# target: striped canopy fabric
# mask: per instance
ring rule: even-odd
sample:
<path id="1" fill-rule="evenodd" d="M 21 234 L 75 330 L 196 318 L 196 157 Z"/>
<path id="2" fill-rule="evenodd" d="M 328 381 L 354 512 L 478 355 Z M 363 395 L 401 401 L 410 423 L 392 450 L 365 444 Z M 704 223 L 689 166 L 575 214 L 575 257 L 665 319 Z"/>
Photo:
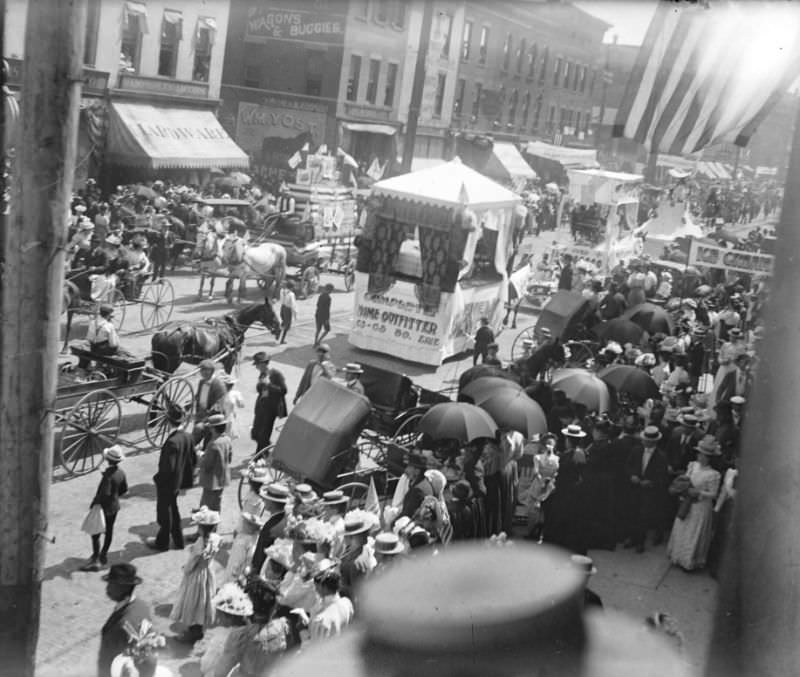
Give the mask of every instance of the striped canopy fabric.
<path id="1" fill-rule="evenodd" d="M 727 141 L 744 147 L 760 123 L 800 72 L 800 5 L 786 2 L 740 3 L 724 1 L 707 3 L 678 3 L 662 0 L 657 8 L 630 76 L 612 135 L 638 141 L 651 150 L 678 155 L 693 153 L 711 144 Z"/>

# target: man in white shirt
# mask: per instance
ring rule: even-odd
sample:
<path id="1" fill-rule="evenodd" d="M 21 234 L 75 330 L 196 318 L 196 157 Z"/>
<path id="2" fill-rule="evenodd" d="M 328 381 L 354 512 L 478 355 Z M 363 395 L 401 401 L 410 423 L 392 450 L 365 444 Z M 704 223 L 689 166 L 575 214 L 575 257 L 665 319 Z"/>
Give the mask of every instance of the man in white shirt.
<path id="1" fill-rule="evenodd" d="M 347 598 L 340 596 L 339 592 L 341 580 L 341 575 L 335 570 L 330 568 L 317 574 L 314 578 L 315 588 L 321 600 L 312 612 L 309 628 L 310 640 L 315 641 L 332 637 L 339 635 L 353 619 L 354 612 L 352 602 Z"/>
<path id="2" fill-rule="evenodd" d="M 119 348 L 119 339 L 117 331 L 112 322 L 114 311 L 113 306 L 106 304 L 102 304 L 99 310 L 99 314 L 95 319 L 90 322 L 87 333 L 86 338 L 90 345 L 93 352 L 104 355 L 111 355 L 117 352 Z"/>
<path id="3" fill-rule="evenodd" d="M 215 377 L 216 365 L 213 360 L 205 359 L 199 365 L 201 380 L 197 383 L 195 408 L 196 414 L 194 419 L 198 422 L 193 431 L 194 443 L 198 444 L 203 439 L 205 431 L 205 420 L 210 414 L 220 412 L 222 400 L 227 392 L 225 385 L 220 378 Z"/>
<path id="4" fill-rule="evenodd" d="M 293 319 L 296 319 L 297 313 L 297 305 L 296 296 L 294 292 L 294 285 L 292 281 L 287 281 L 280 293 L 280 318 L 283 331 L 280 342 L 282 344 L 286 344 L 286 337 L 291 326 Z"/>

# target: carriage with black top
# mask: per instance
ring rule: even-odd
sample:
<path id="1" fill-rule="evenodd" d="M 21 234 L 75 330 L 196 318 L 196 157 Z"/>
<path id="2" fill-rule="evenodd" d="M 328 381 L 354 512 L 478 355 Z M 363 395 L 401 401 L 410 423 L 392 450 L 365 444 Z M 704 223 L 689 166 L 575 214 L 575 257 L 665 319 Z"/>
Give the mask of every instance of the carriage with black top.
<path id="1" fill-rule="evenodd" d="M 363 396 L 332 380 L 320 379 L 306 393 L 288 415 L 275 444 L 260 450 L 252 457 L 239 482 L 239 498 L 240 506 L 245 493 L 248 471 L 257 464 L 265 465 L 269 472 L 270 481 L 307 482 L 319 490 L 342 489 L 352 498 L 365 495 L 371 477 L 380 495 L 386 495 L 403 471 L 405 454 L 417 439 L 417 424 L 427 410 L 435 404 L 451 400 L 446 394 L 425 389 L 415 384 L 407 376 L 365 364 L 360 380 L 366 392 Z"/>

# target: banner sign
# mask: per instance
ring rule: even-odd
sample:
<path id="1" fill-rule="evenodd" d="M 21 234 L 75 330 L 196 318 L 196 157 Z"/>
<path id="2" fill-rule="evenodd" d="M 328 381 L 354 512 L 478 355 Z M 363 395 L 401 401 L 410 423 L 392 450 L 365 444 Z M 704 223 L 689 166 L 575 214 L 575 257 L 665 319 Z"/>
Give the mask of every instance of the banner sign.
<path id="1" fill-rule="evenodd" d="M 299 42 L 314 42 L 335 45 L 342 45 L 344 41 L 346 18 L 346 7 L 344 3 L 330 1 L 323 3 L 312 0 L 292 0 L 279 5 L 269 3 L 251 5 L 247 11 L 244 41 L 265 43 L 275 39 Z"/>
<path id="2" fill-rule="evenodd" d="M 438 311 L 426 311 L 416 296 L 416 284 L 399 280 L 385 293 L 373 293 L 368 291 L 369 274 L 356 272 L 355 301 L 352 326 L 349 338 L 350 344 L 361 349 L 371 350 L 417 363 L 439 365 L 444 358 L 464 351 L 470 346 L 481 317 L 489 317 L 491 326 L 497 331 L 500 327 L 504 310 L 503 303 L 504 284 L 498 282 L 463 290 L 457 286 L 455 293 L 442 293 Z"/>
<path id="3" fill-rule="evenodd" d="M 688 265 L 702 266 L 752 274 L 773 275 L 774 257 L 770 255 L 703 244 L 699 244 L 696 240 L 692 240 L 690 245 Z"/>

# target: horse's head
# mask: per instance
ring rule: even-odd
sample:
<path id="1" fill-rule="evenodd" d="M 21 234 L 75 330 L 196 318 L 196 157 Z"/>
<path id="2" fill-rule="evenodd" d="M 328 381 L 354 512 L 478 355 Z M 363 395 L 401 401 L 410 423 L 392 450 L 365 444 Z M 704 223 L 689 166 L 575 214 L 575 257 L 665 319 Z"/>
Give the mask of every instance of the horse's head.
<path id="1" fill-rule="evenodd" d="M 230 316 L 233 322 L 244 329 L 248 328 L 252 323 L 257 321 L 269 329 L 276 339 L 280 337 L 281 328 L 281 324 L 270 303 L 266 301 L 264 303 L 258 304 L 251 304 Z"/>

